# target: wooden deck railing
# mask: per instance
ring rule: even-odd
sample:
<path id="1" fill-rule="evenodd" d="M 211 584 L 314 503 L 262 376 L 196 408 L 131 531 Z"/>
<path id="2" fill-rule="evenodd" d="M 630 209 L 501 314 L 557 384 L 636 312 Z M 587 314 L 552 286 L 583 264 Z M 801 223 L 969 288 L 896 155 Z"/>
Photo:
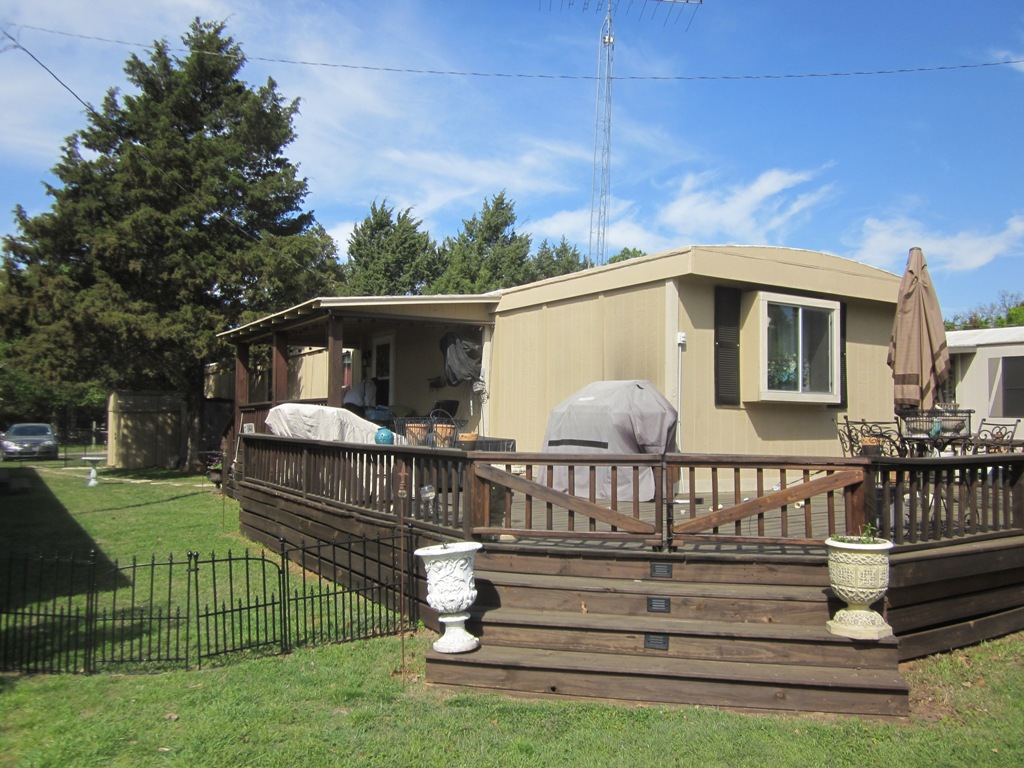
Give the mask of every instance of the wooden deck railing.
<path id="1" fill-rule="evenodd" d="M 376 446 L 303 441 L 263 435 L 243 435 L 244 450 L 232 482 L 268 486 L 297 497 L 357 513 L 393 519 L 400 515 L 417 526 L 454 536 L 622 541 L 664 548 L 695 540 L 815 544 L 834 534 L 861 531 L 868 522 L 878 525 L 885 536 L 904 546 L 1024 531 L 1024 454 L 1000 454 L 936 459 L 772 457 L 671 454 L 666 456 L 521 453 L 479 453 L 400 446 Z"/>

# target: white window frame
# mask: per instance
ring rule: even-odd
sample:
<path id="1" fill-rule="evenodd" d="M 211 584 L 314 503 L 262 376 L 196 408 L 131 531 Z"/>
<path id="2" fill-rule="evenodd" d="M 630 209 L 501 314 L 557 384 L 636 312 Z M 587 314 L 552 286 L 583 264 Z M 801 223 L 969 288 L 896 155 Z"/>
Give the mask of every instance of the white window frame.
<path id="1" fill-rule="evenodd" d="M 823 404 L 837 404 L 841 401 L 840 382 L 841 373 L 840 358 L 840 302 L 767 292 L 757 292 L 754 316 L 759 344 L 759 355 L 757 371 L 758 389 L 758 400 L 765 402 Z M 828 355 L 829 387 L 827 392 L 791 391 L 768 388 L 768 353 L 769 305 L 783 305 L 791 307 L 824 310 L 829 313 L 829 326 L 828 330 L 829 346 Z"/>

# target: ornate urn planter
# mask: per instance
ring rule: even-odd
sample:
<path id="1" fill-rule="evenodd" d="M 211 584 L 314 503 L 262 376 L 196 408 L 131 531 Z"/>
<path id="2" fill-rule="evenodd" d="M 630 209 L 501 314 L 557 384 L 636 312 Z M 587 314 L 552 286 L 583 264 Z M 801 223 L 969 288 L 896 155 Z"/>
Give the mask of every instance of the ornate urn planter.
<path id="1" fill-rule="evenodd" d="M 445 543 L 416 549 L 414 554 L 423 559 L 427 577 L 427 603 L 439 613 L 439 619 L 445 627 L 442 636 L 433 643 L 434 650 L 443 653 L 459 653 L 471 651 L 479 647 L 479 640 L 465 629 L 465 622 L 469 617 L 468 609 L 477 597 L 474 574 L 475 553 L 483 546 L 478 542 L 462 541 L 464 542 Z"/>
<path id="2" fill-rule="evenodd" d="M 830 633 L 860 640 L 875 640 L 891 636 L 892 629 L 880 614 L 869 607 L 885 596 L 889 582 L 889 551 L 893 545 L 890 541 L 869 537 L 850 536 L 826 539 L 830 585 L 833 593 L 846 603 L 847 607 L 836 612 L 835 616 L 825 625 Z"/>

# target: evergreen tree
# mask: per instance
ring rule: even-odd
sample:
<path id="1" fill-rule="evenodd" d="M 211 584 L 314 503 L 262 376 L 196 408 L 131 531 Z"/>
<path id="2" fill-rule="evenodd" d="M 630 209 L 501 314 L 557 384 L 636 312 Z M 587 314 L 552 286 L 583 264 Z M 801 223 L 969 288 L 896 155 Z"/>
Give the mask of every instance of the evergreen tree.
<path id="1" fill-rule="evenodd" d="M 299 103 L 284 101 L 272 80 L 252 89 L 238 78 L 245 61 L 240 47 L 224 33 L 224 25 L 196 20 L 183 40 L 189 52 L 182 58 L 172 57 L 166 42 L 157 42 L 147 62 L 132 54 L 124 68 L 133 94 L 109 91 L 100 110 L 87 112 L 87 126 L 69 137 L 54 172 L 61 184 L 47 189 L 53 200 L 51 210 L 31 218 L 20 207 L 15 211 L 19 233 L 4 240 L 0 338 L 11 344 L 6 361 L 54 388 L 73 384 L 91 389 L 172 389 L 186 394 L 190 416 L 190 459 L 198 451 L 204 363 L 227 355 L 215 334 L 230 327 L 314 296 L 339 292 L 340 271 L 333 242 L 311 214 L 300 211 L 308 186 L 282 152 L 295 139 L 292 125 Z"/>
<path id="2" fill-rule="evenodd" d="M 608 261 L 609 264 L 616 263 L 644 256 L 646 254 L 642 249 L 624 247 L 619 253 L 611 257 Z"/>
<path id="3" fill-rule="evenodd" d="M 523 284 L 534 280 L 535 274 L 530 256 L 531 237 L 515 232 L 516 217 L 513 204 L 502 191 L 489 201 L 485 200 L 481 213 L 463 221 L 463 229 L 455 238 L 447 237 L 439 250 L 439 258 L 444 267 L 443 273 L 431 283 L 427 292 L 435 294 L 474 294 Z"/>
<path id="4" fill-rule="evenodd" d="M 547 240 L 542 242 L 534 258 L 534 272 L 537 280 L 578 272 L 593 266 L 589 258 L 582 256 L 577 247 L 569 245 L 564 235 L 558 246 L 552 249 Z"/>
<path id="5" fill-rule="evenodd" d="M 418 231 L 422 222 L 412 217 L 410 208 L 394 216 L 394 210 L 384 201 L 380 206 L 372 202 L 369 215 L 354 228 L 348 244 L 349 260 L 345 268 L 347 290 L 352 295 L 362 296 L 403 295 L 419 295 L 433 277 L 436 266 L 436 246 L 427 233 Z"/>

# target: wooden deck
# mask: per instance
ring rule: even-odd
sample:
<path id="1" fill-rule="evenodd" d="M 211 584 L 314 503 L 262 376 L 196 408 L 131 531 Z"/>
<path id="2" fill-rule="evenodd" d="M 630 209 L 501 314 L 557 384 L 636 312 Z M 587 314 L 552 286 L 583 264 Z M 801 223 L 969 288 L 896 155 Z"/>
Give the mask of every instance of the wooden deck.
<path id="1" fill-rule="evenodd" d="M 256 436 L 247 447 L 228 488 L 241 503 L 243 532 L 263 542 L 408 529 L 415 535 L 410 547 L 459 538 L 477 538 L 485 544 L 476 561 L 477 598 L 469 628 L 482 638 L 481 649 L 464 655 L 429 654 L 426 674 L 431 683 L 532 696 L 563 696 L 790 711 L 819 711 L 889 717 L 908 713 L 908 689 L 897 668 L 900 661 L 1024 629 L 1024 498 L 1021 483 L 1022 457 L 872 463 L 865 460 L 780 459 L 776 457 L 654 457 L 661 465 L 647 464 L 663 485 L 657 499 L 583 499 L 534 483 L 535 467 L 563 459 L 540 455 L 479 455 L 421 449 L 304 445 Z M 896 636 L 876 643 L 830 636 L 824 625 L 840 605 L 829 593 L 824 538 L 874 515 L 900 543 L 894 551 L 885 610 Z M 426 602 L 422 566 L 406 551 L 381 553 L 381 558 L 406 559 L 416 610 L 429 627 L 439 626 Z M 418 492 L 429 478 L 435 495 Z"/>

